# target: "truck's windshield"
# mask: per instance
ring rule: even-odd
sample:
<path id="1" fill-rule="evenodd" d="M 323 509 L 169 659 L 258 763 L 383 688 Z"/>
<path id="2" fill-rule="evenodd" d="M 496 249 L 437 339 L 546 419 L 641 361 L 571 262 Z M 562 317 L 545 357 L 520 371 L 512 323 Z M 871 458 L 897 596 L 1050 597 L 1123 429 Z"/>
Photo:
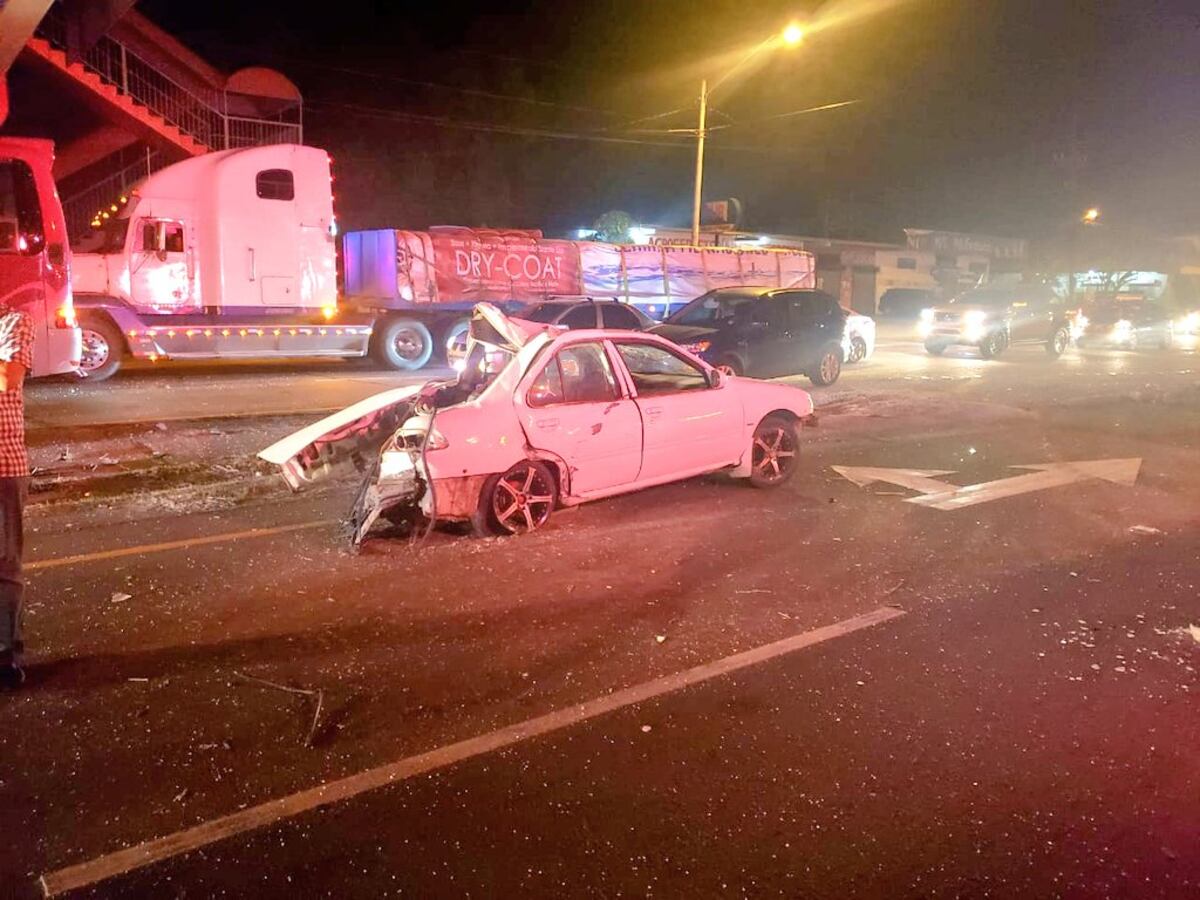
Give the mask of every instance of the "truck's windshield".
<path id="1" fill-rule="evenodd" d="M 123 216 L 105 220 L 101 226 L 92 230 L 88 235 L 76 243 L 74 251 L 79 252 L 105 254 L 120 253 L 124 248 L 129 226 L 129 217 Z"/>

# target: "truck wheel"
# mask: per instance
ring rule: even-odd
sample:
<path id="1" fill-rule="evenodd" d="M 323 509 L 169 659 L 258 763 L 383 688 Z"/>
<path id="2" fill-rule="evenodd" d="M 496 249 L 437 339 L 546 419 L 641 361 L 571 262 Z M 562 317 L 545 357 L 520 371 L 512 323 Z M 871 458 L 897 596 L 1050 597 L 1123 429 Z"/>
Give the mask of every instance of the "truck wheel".
<path id="1" fill-rule="evenodd" d="M 112 377 L 120 368 L 125 351 L 125 344 L 123 336 L 115 324 L 105 315 L 84 314 L 80 318 L 79 323 L 82 338 L 81 369 L 84 373 L 88 382 L 100 382 Z"/>
<path id="2" fill-rule="evenodd" d="M 418 320 L 401 318 L 392 318 L 383 320 L 373 336 L 373 355 L 380 364 L 386 367 L 403 371 L 413 371 L 421 368 L 429 362 L 434 348 L 432 336 L 428 328 Z"/>
<path id="3" fill-rule="evenodd" d="M 443 343 L 446 363 L 452 367 L 456 367 L 456 363 L 461 365 L 465 360 L 467 352 L 467 345 L 470 329 L 470 319 L 465 318 L 452 323 L 445 329 Z"/>

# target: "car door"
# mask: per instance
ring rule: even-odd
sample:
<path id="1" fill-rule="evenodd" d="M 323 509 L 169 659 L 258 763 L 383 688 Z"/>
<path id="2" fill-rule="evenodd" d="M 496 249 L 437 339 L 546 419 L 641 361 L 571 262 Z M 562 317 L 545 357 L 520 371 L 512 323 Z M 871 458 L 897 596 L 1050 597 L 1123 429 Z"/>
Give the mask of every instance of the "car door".
<path id="1" fill-rule="evenodd" d="M 532 447 L 562 459 L 570 474 L 570 494 L 578 496 L 615 489 L 637 480 L 642 462 L 642 417 L 635 401 L 624 395 L 605 349 L 601 342 L 590 341 L 565 345 L 545 362 L 533 378 L 523 396 L 518 396 L 518 405 L 527 439 Z"/>
<path id="2" fill-rule="evenodd" d="M 834 298 L 822 291 L 794 291 L 787 293 L 789 311 L 791 340 L 790 353 L 785 374 L 795 374 L 805 372 L 816 364 L 822 349 L 831 342 L 841 346 L 845 324 L 845 318 Z"/>
<path id="3" fill-rule="evenodd" d="M 639 481 L 652 482 L 669 480 L 713 470 L 737 461 L 743 452 L 743 410 L 735 392 L 726 385 L 712 387 L 705 369 L 681 355 L 655 342 L 616 339 L 613 344 L 634 389 L 643 424 L 643 457 Z"/>
<path id="4" fill-rule="evenodd" d="M 735 308 L 734 328 L 738 329 L 740 340 L 745 349 L 745 374 L 754 377 L 771 377 L 788 373 L 792 354 L 791 346 L 793 339 L 785 294 L 766 294 Z"/>
<path id="5" fill-rule="evenodd" d="M 1010 307 L 1010 337 L 1012 341 L 1039 341 L 1048 339 L 1051 329 L 1051 307 L 1049 294 L 1033 290 L 1015 295 Z"/>

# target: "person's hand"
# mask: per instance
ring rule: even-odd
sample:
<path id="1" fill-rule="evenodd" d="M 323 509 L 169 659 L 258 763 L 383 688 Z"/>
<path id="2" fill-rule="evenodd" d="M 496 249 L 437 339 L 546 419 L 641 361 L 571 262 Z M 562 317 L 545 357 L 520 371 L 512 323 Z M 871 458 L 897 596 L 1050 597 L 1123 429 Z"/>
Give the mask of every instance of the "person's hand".
<path id="1" fill-rule="evenodd" d="M 25 366 L 18 362 L 0 362 L 0 392 L 6 392 L 10 390 L 19 391 L 22 386 L 26 371 Z"/>

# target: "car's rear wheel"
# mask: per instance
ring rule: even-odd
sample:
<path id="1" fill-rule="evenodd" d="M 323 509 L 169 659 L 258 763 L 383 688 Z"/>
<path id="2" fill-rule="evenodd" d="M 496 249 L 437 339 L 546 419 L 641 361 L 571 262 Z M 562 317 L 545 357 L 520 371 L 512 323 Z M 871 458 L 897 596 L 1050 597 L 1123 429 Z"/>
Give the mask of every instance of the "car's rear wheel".
<path id="1" fill-rule="evenodd" d="M 728 376 L 740 376 L 744 374 L 744 370 L 741 362 L 736 356 L 728 355 L 719 359 L 715 367 L 719 371 Z"/>
<path id="2" fill-rule="evenodd" d="M 477 534 L 517 535 L 532 532 L 546 523 L 557 502 L 557 489 L 554 477 L 548 466 L 536 460 L 526 460 L 516 464 L 503 474 L 493 476 L 486 481 L 480 496 L 479 506 L 473 521 Z"/>
<path id="3" fill-rule="evenodd" d="M 799 436 L 797 422 L 782 416 L 767 416 L 756 428 L 752 439 L 750 483 L 755 487 L 764 488 L 776 487 L 787 481 L 796 472 L 799 456 Z"/>
<path id="4" fill-rule="evenodd" d="M 840 375 L 842 366 L 842 355 L 840 347 L 830 345 L 822 351 L 816 366 L 808 374 L 811 381 L 818 386 L 826 386 L 834 384 Z"/>
<path id="5" fill-rule="evenodd" d="M 856 336 L 851 338 L 850 343 L 850 351 L 847 363 L 857 363 L 866 358 L 867 352 L 867 346 L 865 340 L 860 337 Z"/>
<path id="6" fill-rule="evenodd" d="M 993 331 L 984 338 L 979 347 L 980 355 L 985 359 L 990 359 L 1000 354 L 1007 346 L 1007 341 L 1006 337 L 1002 331 Z"/>
<path id="7" fill-rule="evenodd" d="M 1046 344 L 1046 351 L 1051 358 L 1056 359 L 1061 356 L 1069 344 L 1070 340 L 1070 333 L 1068 329 L 1064 327 L 1056 330 Z"/>

